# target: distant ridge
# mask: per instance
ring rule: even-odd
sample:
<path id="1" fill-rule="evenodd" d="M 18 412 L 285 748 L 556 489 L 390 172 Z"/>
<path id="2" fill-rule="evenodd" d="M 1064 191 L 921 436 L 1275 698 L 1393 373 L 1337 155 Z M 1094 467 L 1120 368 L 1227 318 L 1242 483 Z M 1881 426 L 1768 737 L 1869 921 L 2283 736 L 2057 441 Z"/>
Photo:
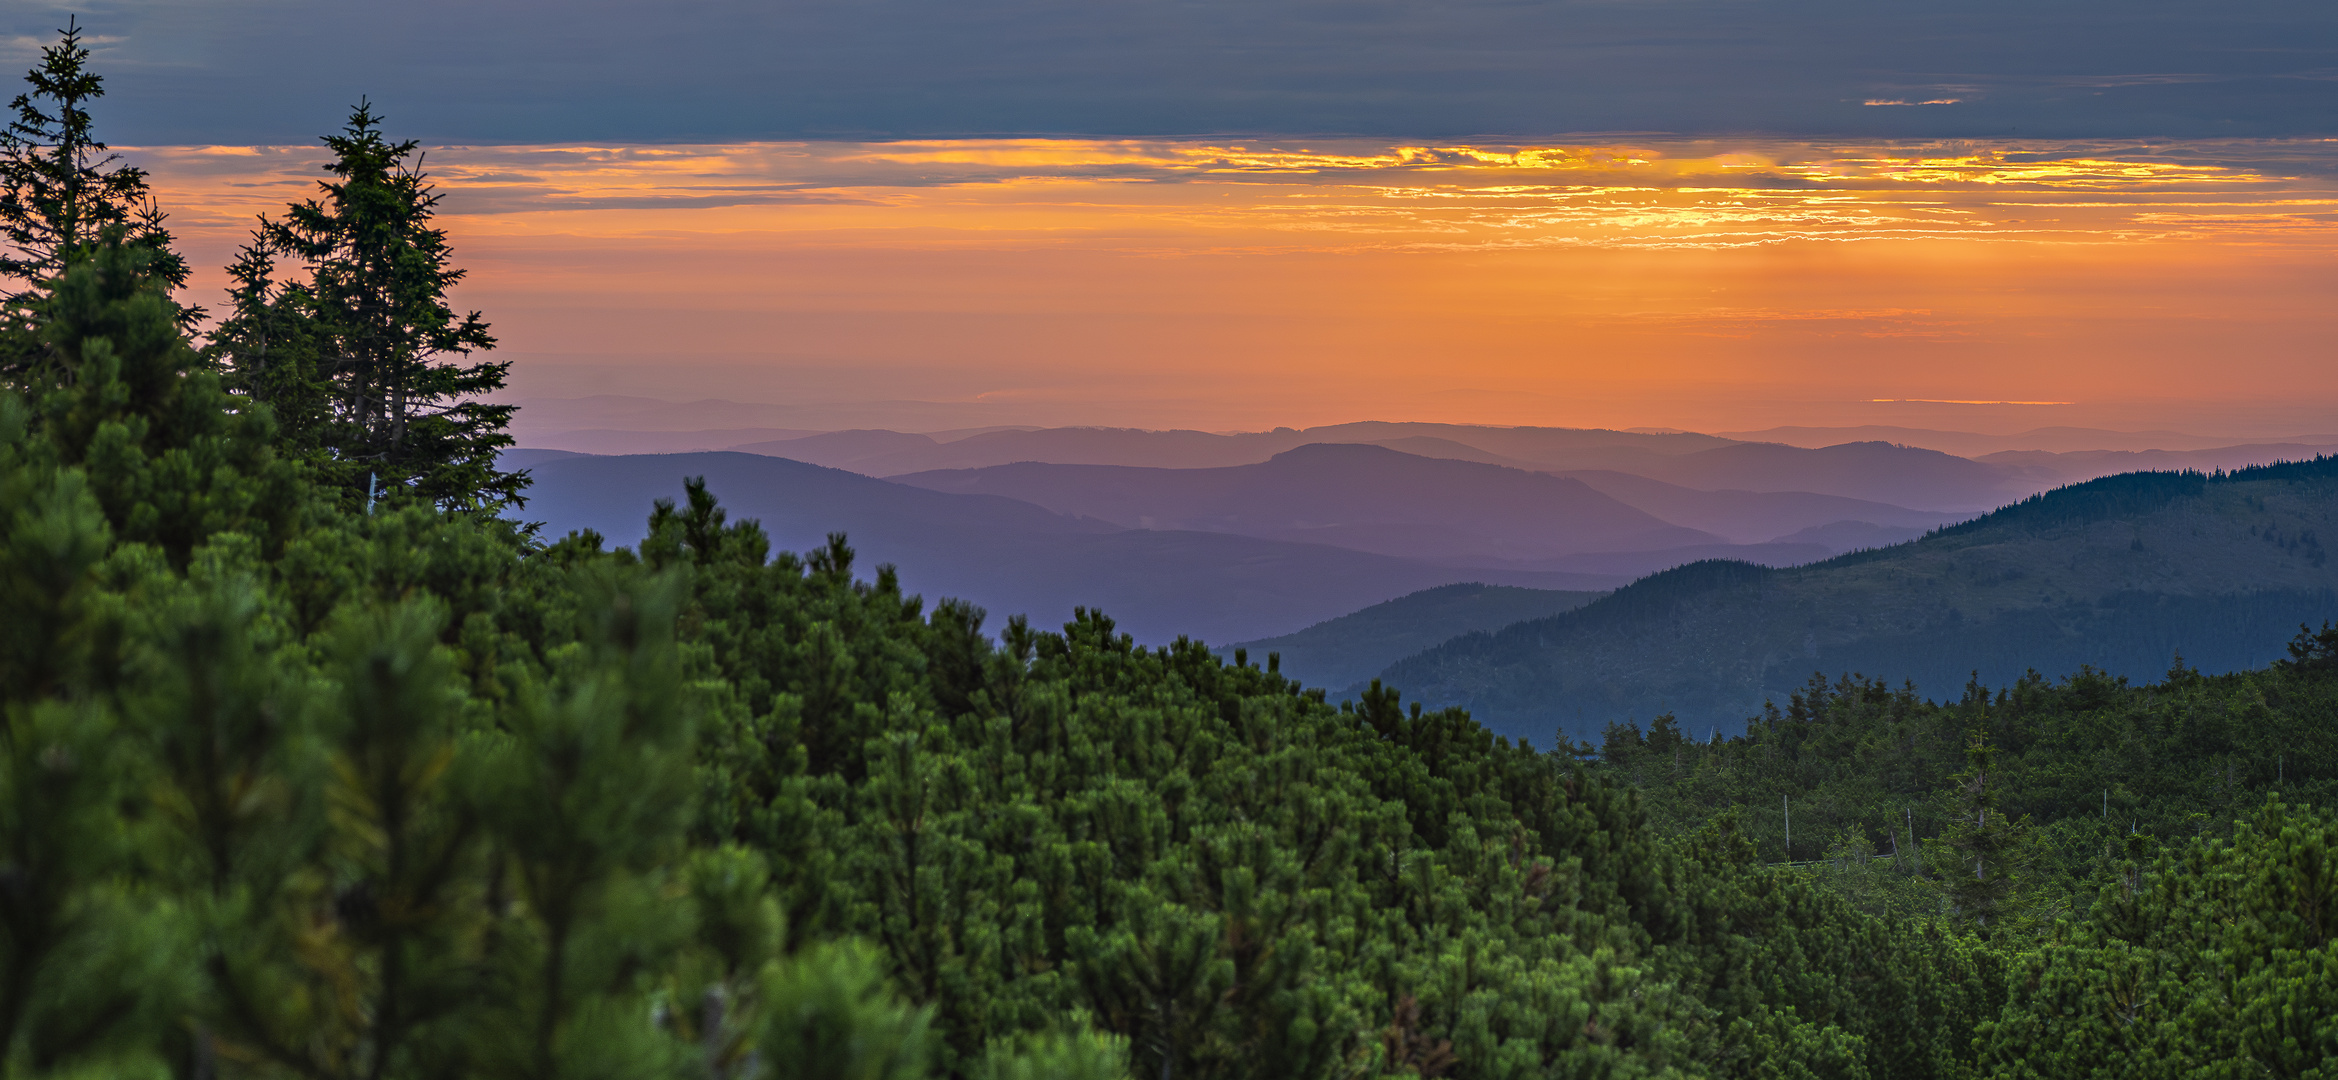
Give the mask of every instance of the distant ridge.
<path id="1" fill-rule="evenodd" d="M 1759 430 L 1714 432 L 1718 436 L 1742 441 L 1771 442 L 1813 448 L 1859 441 L 1882 441 L 1970 457 L 2009 451 L 2030 451 L 2054 453 L 2098 451 L 2193 450 L 2267 441 L 2259 438 L 2207 435 L 2161 430 L 2133 432 L 2066 426 L 2046 426 L 2006 435 L 1885 425 L 1851 426 L 1783 426 Z"/>
<path id="2" fill-rule="evenodd" d="M 685 477 L 703 475 L 734 521 L 759 519 L 776 548 L 801 551 L 820 546 L 829 531 L 845 531 L 866 565 L 897 564 L 905 587 L 932 602 L 955 596 L 988 608 L 995 628 L 1011 614 L 1026 614 L 1043 627 L 1067 621 L 1076 605 L 1102 609 L 1142 642 L 1159 645 L 1185 635 L 1212 641 L 1236 641 L 1284 633 L 1424 588 L 1474 579 L 1545 589 L 1602 589 L 1620 582 L 1618 577 L 1549 572 L 1468 570 L 1326 546 L 1199 531 L 1130 530 L 994 495 L 937 492 L 784 459 L 740 453 L 570 457 L 539 462 L 524 517 L 545 522 L 550 536 L 588 527 L 623 545 L 641 539 L 652 499 L 678 497 Z"/>
<path id="3" fill-rule="evenodd" d="M 1302 542 L 1319 542 L 1381 554 L 1477 566 L 1536 566 L 1565 556 L 1616 551 L 1642 552 L 1718 543 L 1719 537 L 1675 525 L 1603 494 L 1580 481 L 1493 464 L 1419 456 L 1371 444 L 1311 443 L 1281 452 L 1264 462 L 1229 467 L 1178 469 L 1026 462 L 971 470 L 941 470 L 894 477 L 898 483 L 932 490 L 1005 496 L 1069 514 L 1135 528 L 1192 529 Z"/>
<path id="4" fill-rule="evenodd" d="M 1583 482 L 1607 495 L 1675 524 L 1711 532 L 1738 543 L 1759 543 L 1788 539 L 1803 531 L 1844 523 L 1861 523 L 1894 530 L 1914 529 L 1914 535 L 1970 515 L 1914 508 L 1882 502 L 1802 491 L 1704 490 L 1612 470 L 1580 470 L 1556 473 Z"/>
<path id="5" fill-rule="evenodd" d="M 1606 723 L 1671 712 L 1693 725 L 1732 728 L 1815 673 L 1911 680 L 1928 696 L 1953 695 L 1976 670 L 1984 682 L 2004 686 L 2033 664 L 2052 677 L 2089 665 L 2126 677 L 2157 677 L 2178 654 L 2204 672 L 2237 669 L 2274 659 L 2300 623 L 2338 617 L 2338 568 L 2329 558 L 2322 537 L 2338 537 L 2338 457 L 2223 473 L 2139 473 L 2104 478 L 2042 494 L 1911 542 L 1780 571 L 1731 560 L 1702 562 L 1652 575 L 1576 610 L 1446 642 L 1389 666 L 1381 677 L 1431 704 L 1464 704 L 1496 730 L 1548 739 L 1554 728 L 1590 738 Z"/>
<path id="6" fill-rule="evenodd" d="M 1800 491 L 1938 511 L 1980 510 L 1998 506 L 2051 485 L 2052 478 L 2034 475 L 2019 467 L 1979 462 L 1932 450 L 1871 441 L 1809 449 L 1769 443 L 1738 443 L 1650 464 L 1641 474 L 1693 488 L 1763 492 Z"/>
<path id="7" fill-rule="evenodd" d="M 851 440 L 830 440 L 817 436 L 742 444 L 732 449 L 789 458 L 884 477 L 942 469 L 970 469 L 1025 462 L 1171 468 L 1215 468 L 1261 463 L 1280 453 L 1311 443 L 1387 445 L 1420 456 L 1447 457 L 1532 468 L 1639 468 L 1673 457 L 1731 445 L 1730 440 L 1689 433 L 1663 434 L 1606 430 L 1367 421 L 1310 428 L 1238 433 L 1096 427 L 996 430 L 948 440 L 888 431 L 853 431 Z"/>
<path id="8" fill-rule="evenodd" d="M 1470 582 L 1429 588 L 1282 636 L 1220 646 L 1212 651 L 1230 660 L 1238 649 L 1245 650 L 1253 663 L 1265 663 L 1270 654 L 1279 655 L 1282 672 L 1309 685 L 1336 689 L 1367 680 L 1393 661 L 1444 640 L 1473 631 L 1487 630 L 1576 608 L 1604 594 L 1598 592 L 1539 590 Z"/>

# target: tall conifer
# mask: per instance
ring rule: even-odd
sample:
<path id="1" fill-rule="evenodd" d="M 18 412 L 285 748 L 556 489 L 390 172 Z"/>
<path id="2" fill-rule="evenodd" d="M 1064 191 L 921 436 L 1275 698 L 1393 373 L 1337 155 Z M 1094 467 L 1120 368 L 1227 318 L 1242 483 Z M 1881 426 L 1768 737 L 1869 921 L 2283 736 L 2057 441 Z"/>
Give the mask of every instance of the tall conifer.
<path id="1" fill-rule="evenodd" d="M 23 77 L 31 89 L 9 103 L 14 116 L 0 131 L 0 245 L 0 304 L 0 323 L 8 331 L 0 350 L 0 377 L 22 386 L 52 355 L 37 338 L 36 296 L 77 257 L 98 245 L 109 228 L 120 227 L 129 243 L 155 251 L 148 271 L 175 291 L 187 282 L 188 266 L 171 249 L 171 238 L 149 193 L 144 171 L 124 163 L 95 137 L 88 103 L 104 94 L 102 77 L 86 68 L 90 55 L 77 22 L 69 21 L 56 44 L 43 48 L 41 62 Z M 190 325 L 202 312 L 190 308 L 182 313 L 181 326 Z"/>
<path id="2" fill-rule="evenodd" d="M 466 274 L 454 266 L 444 230 L 432 225 L 440 195 L 426 179 L 416 141 L 390 142 L 368 104 L 359 104 L 342 132 L 322 140 L 335 154 L 320 197 L 290 207 L 284 219 L 261 221 L 254 242 L 231 269 L 233 309 L 214 336 L 214 352 L 244 392 L 280 411 L 293 446 L 316 448 L 315 459 L 348 490 L 410 496 L 445 508 L 487 510 L 521 502 L 526 475 L 496 468 L 496 451 L 512 445 L 505 428 L 516 408 L 480 400 L 503 387 L 509 363 L 471 359 L 497 344 L 479 313 L 457 314 L 445 296 Z M 290 257 L 306 271 L 304 281 L 275 282 L 275 258 Z"/>
<path id="3" fill-rule="evenodd" d="M 309 288 L 297 281 L 278 281 L 275 258 L 264 240 L 256 237 L 227 269 L 230 282 L 226 315 L 212 331 L 206 348 L 208 359 L 225 370 L 234 389 L 249 399 L 269 406 L 279 425 L 281 445 L 292 455 L 329 465 L 332 459 L 324 453 L 334 417 L 335 391 L 320 364 L 319 343 Z"/>
<path id="4" fill-rule="evenodd" d="M 1958 864 L 1947 873 L 1944 884 L 1960 915 L 1974 920 L 1985 931 L 2007 912 L 2019 881 L 2015 872 L 2027 847 L 2029 827 L 2028 819 L 2012 820 L 1999 806 L 2000 779 L 1995 764 L 1996 752 L 1983 729 L 1974 730 L 1967 744 L 1967 768 L 1953 778 L 1958 809 L 1946 841 L 1959 854 Z"/>

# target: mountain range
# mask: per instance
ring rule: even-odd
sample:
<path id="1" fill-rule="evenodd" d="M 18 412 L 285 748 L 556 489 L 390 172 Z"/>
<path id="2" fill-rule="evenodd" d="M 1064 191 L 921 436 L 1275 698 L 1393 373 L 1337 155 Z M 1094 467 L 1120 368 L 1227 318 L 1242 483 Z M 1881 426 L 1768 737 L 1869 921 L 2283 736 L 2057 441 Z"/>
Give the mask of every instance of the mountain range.
<path id="1" fill-rule="evenodd" d="M 1785 426 L 1759 430 L 1716 432 L 1716 436 L 1736 441 L 1782 443 L 1800 447 L 1817 448 L 1850 442 L 1879 441 L 1926 448 L 1969 458 L 2007 451 L 2039 451 L 2055 453 L 2102 451 L 2193 451 L 2269 442 L 2262 438 L 2205 435 L 2162 430 L 2133 432 L 2064 426 L 2040 427 L 2010 434 L 1997 434 L 1877 425 L 1838 427 Z M 2271 442 L 2319 446 L 2338 446 L 2338 434 L 2296 436 Z"/>
<path id="2" fill-rule="evenodd" d="M 1918 510 L 1885 502 L 1803 491 L 1704 490 L 1613 470 L 1577 470 L 1553 474 L 1578 480 L 1595 490 L 1673 524 L 1714 534 L 1729 543 L 1751 544 L 1793 540 L 1796 535 L 1844 523 L 1862 523 L 1882 530 L 1836 552 L 1855 546 L 1879 546 L 1877 536 L 1887 543 L 1911 539 L 1930 529 L 1961 520 L 1971 515 L 1935 510 Z"/>
<path id="3" fill-rule="evenodd" d="M 1415 454 L 1546 471 L 1609 470 L 1662 479 L 1693 488 L 1830 493 L 1925 510 L 1976 511 L 2061 484 L 2138 469 L 2229 469 L 2338 451 L 2338 434 L 2258 439 L 2058 427 L 2001 435 L 1895 427 L 1787 427 L 1712 435 L 1688 432 L 1369 422 L 1243 433 L 1091 427 L 994 427 L 928 432 L 875 429 L 812 431 L 754 424 L 807 416 L 803 409 L 717 401 L 682 404 L 622 398 L 586 398 L 530 402 L 529 446 L 606 454 L 730 449 L 780 456 L 880 476 L 1023 462 L 1193 468 L 1254 464 L 1308 443 L 1371 443 Z M 1905 451 L 1927 451 L 1975 461 L 1977 468 Z M 1702 452 L 1765 444 L 1773 448 L 1697 456 Z M 631 430 L 615 424 L 655 424 L 655 429 Z"/>
<path id="4" fill-rule="evenodd" d="M 1673 524 L 1594 490 L 1582 481 L 1497 465 L 1417 456 L 1378 445 L 1308 444 L 1256 464 L 1211 468 L 1161 468 L 1028 462 L 977 469 L 922 472 L 894 477 L 895 482 L 931 490 L 1011 497 L 1065 514 L 1111 522 L 1124 528 L 1201 530 L 1311 543 L 1467 565 L 1525 565 L 1582 552 L 1657 550 L 1724 543 L 1718 536 Z"/>
<path id="5" fill-rule="evenodd" d="M 2052 485 L 2056 478 L 2019 463 L 1986 463 L 1887 442 L 1859 442 L 1813 449 L 1774 443 L 1744 443 L 1698 434 L 1372 422 L 1240 434 L 1095 428 L 990 431 L 953 439 L 882 430 L 845 431 L 739 445 L 733 449 L 826 465 L 880 477 L 1025 463 L 1109 465 L 1171 469 L 1218 468 L 1258 463 L 1309 444 L 1371 444 L 1413 455 L 1540 471 L 1604 470 L 1648 477 L 1695 489 L 1817 493 L 1936 510 L 1981 511 Z"/>
<path id="6" fill-rule="evenodd" d="M 1208 531 L 1128 528 L 994 495 L 938 492 L 795 461 L 735 452 L 666 455 L 570 456 L 535 460 L 524 519 L 543 522 L 550 537 L 589 528 L 615 543 L 634 544 L 643 537 L 652 500 L 680 498 L 685 477 L 703 477 L 733 520 L 758 519 L 777 549 L 803 551 L 821 547 L 830 532 L 845 532 L 863 567 L 898 564 L 905 587 L 934 601 L 953 596 L 981 605 L 998 620 L 1023 613 L 1042 626 L 1068 621 L 1075 607 L 1101 608 L 1144 643 L 1166 643 L 1184 635 L 1207 641 L 1238 641 L 1284 633 L 1428 587 L 1473 580 L 1546 589 L 1599 590 L 1623 583 L 1625 577 L 1530 570 L 1463 569 L 1332 546 Z"/>
<path id="7" fill-rule="evenodd" d="M 1587 739 L 1608 723 L 1671 713 L 1692 729 L 1734 729 L 1811 678 L 1857 673 L 1915 685 L 1927 697 L 1955 696 L 1970 677 L 2003 688 L 2034 667 L 2054 678 L 2088 665 L 2124 678 L 2157 678 L 2178 659 L 2208 673 L 2256 666 L 2278 657 L 2299 625 L 2338 617 L 2338 570 L 2319 536 L 2338 538 L 2338 458 L 2226 474 L 2140 473 L 2099 479 L 2044 494 L 1906 544 L 1780 570 L 1724 559 L 1695 563 L 1646 578 L 1566 613 L 1458 637 L 1390 665 L 1379 677 L 1432 704 L 1462 704 L 1496 731 L 1545 739 L 1555 730 Z"/>
<path id="8" fill-rule="evenodd" d="M 1295 677 L 1340 691 L 1377 675 L 1434 704 L 1464 704 L 1497 730 L 1547 740 L 1554 729 L 1589 738 L 1608 722 L 1671 712 L 1688 724 L 1731 729 L 1817 672 L 1912 680 L 1928 695 L 1954 694 L 1973 674 L 2001 686 L 2034 664 L 2054 676 L 2088 664 L 2129 677 L 2158 676 L 2177 653 L 2209 672 L 2274 657 L 2297 623 L 2338 615 L 2321 533 L 2338 534 L 2338 489 L 2326 464 L 2252 468 L 2257 460 L 2311 457 L 2316 441 L 2103 449 L 2108 434 L 2044 429 L 1994 449 L 1974 435 L 1966 457 L 1897 440 L 1958 432 L 1782 431 L 1777 437 L 1894 436 L 1807 447 L 1685 433 L 1369 423 L 1239 434 L 1094 428 L 1006 428 L 924 434 L 872 429 L 793 436 L 726 452 L 601 456 L 545 449 L 507 451 L 504 464 L 534 472 L 528 516 L 558 532 L 590 527 L 621 543 L 640 539 L 650 499 L 679 495 L 682 477 L 704 475 L 735 518 L 760 518 L 778 547 L 807 550 L 845 531 L 867 565 L 898 564 L 910 589 L 1052 624 L 1080 606 L 1103 609 L 1148 644 L 1188 636 L 1277 655 Z M 2210 473 L 2132 472 L 2094 480 L 2096 471 L 2140 465 L 2195 468 Z"/>
<path id="9" fill-rule="evenodd" d="M 1206 468 L 1258 463 L 1306 444 L 1357 443 L 1384 445 L 1421 456 L 1452 457 L 1532 469 L 1643 466 L 1672 457 L 1733 445 L 1731 441 L 1703 435 L 1552 428 L 1498 428 L 1426 423 L 1362 422 L 1309 428 L 1226 434 L 1187 430 L 1156 431 L 1119 428 L 995 429 L 963 435 L 924 435 L 884 430 L 855 430 L 742 444 L 732 449 L 790 458 L 884 477 L 941 469 L 964 469 L 1025 462 L 1179 468 Z"/>
<path id="10" fill-rule="evenodd" d="M 1607 594 L 1603 592 L 1546 590 L 1466 582 L 1422 590 L 1284 635 L 1223 646 L 1213 650 L 1224 659 L 1261 663 L 1278 662 L 1281 672 L 1307 685 L 1331 688 L 1350 687 L 1376 676 L 1392 662 L 1455 637 L 1572 610 Z"/>
<path id="11" fill-rule="evenodd" d="M 506 467 L 529 467 L 534 480 L 524 518 L 544 522 L 552 535 L 586 527 L 624 544 L 641 537 L 651 499 L 676 496 L 684 476 L 704 475 L 734 516 L 759 518 L 781 548 L 818 547 L 830 531 L 844 531 L 869 561 L 898 563 L 926 595 L 962 597 L 993 610 L 1060 622 L 1077 606 L 1102 607 L 1147 642 L 1189 635 L 1209 641 L 1241 641 L 1284 633 L 1420 589 L 1464 581 L 1576 591 L 1605 589 L 1680 563 L 1719 556 L 1787 566 L 1903 536 L 1944 516 L 1826 496 L 1691 492 L 1647 481 L 1634 497 L 1709 498 L 1717 522 L 1739 508 L 1760 528 L 1800 529 L 1788 541 L 1750 544 L 1673 524 L 1579 479 L 1453 459 L 1420 457 L 1373 445 L 1315 444 L 1252 465 L 1190 470 L 1030 463 L 879 479 L 779 458 L 735 452 L 600 456 L 541 450 L 510 451 Z M 1884 519 L 1890 526 L 1842 520 L 1845 513 Z"/>

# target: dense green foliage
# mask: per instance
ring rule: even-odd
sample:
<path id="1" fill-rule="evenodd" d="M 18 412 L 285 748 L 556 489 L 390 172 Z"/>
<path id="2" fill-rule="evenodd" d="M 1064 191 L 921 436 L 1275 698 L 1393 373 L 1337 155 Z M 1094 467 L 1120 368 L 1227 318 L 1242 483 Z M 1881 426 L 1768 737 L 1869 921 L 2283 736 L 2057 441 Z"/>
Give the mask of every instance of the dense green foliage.
<path id="1" fill-rule="evenodd" d="M 1977 685 L 1944 704 L 1867 679 L 1817 680 L 1734 739 L 1693 739 L 1670 718 L 1607 730 L 1600 770 L 1639 791 L 1658 831 L 1693 836 L 1717 820 L 1733 822 L 1767 859 L 1791 862 L 1792 874 L 1876 919 L 1962 926 L 1982 937 L 2006 970 L 2005 1005 L 1973 1030 L 1977 1068 L 1988 1076 L 2322 1076 L 2338 1055 L 2338 947 L 2332 935 L 2338 888 L 2338 819 L 2327 812 L 2338 786 L 2338 629 L 2299 634 L 2286 660 L 2266 669 L 2207 678 L 2180 664 L 2147 687 L 2086 670 L 2056 685 L 2034 675 L 1993 694 Z"/>
<path id="2" fill-rule="evenodd" d="M 2174 1077 L 2328 1077 L 2338 1059 L 2338 873 L 2338 823 L 2273 801 L 2235 827 L 2230 836 L 2183 845 L 2133 869 L 2102 893 L 2096 915 L 2076 925 L 2067 940 L 2019 955 L 2008 975 L 2015 999 L 2000 1017 L 1980 1026 L 1980 1059 L 1994 1075 L 2019 1078 L 2081 1076 Z"/>
<path id="3" fill-rule="evenodd" d="M 1901 850 L 1903 870 L 1920 859 L 1915 840 L 1946 835 L 1958 814 L 1956 775 L 1970 765 L 1972 739 L 1984 735 L 1998 771 L 1995 796 L 2007 816 L 2039 822 L 2041 854 L 2059 868 L 2050 878 L 2079 879 L 2103 859 L 2103 846 L 2132 834 L 2171 837 L 2216 831 L 2249 814 L 2271 793 L 2322 806 L 2338 801 L 2338 686 L 2318 635 L 2299 638 L 2291 659 L 2267 669 L 2209 677 L 2179 665 L 2157 683 L 2141 687 L 2088 670 L 2055 684 L 2034 675 L 1993 693 L 1975 684 L 1956 700 L 1936 704 L 1909 690 L 1866 679 L 1814 680 L 1788 702 L 1754 719 L 1743 736 L 1715 740 L 1663 717 L 1645 730 L 1625 724 L 1609 728 L 1600 753 L 1606 768 L 1646 794 L 1645 803 L 1663 831 L 1682 833 L 1733 807 L 1750 808 L 1739 823 L 1769 860 L 1815 861 L 1838 849 Z M 1785 847 L 1781 799 L 1791 799 L 1794 847 Z"/>

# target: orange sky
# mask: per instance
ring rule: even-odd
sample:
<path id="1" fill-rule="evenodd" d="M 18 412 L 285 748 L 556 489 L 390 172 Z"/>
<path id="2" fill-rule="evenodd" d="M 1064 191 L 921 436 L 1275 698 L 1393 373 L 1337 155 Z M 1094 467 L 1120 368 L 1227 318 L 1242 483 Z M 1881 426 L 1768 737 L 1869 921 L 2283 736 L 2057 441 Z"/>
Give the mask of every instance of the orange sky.
<path id="1" fill-rule="evenodd" d="M 816 427 L 1087 423 L 1238 429 L 1365 419 L 1742 429 L 1784 424 L 1891 423 L 2004 431 L 2056 423 L 2262 435 L 2338 430 L 2338 215 L 2338 142 L 1868 146 L 1611 138 L 1540 146 L 1401 148 L 1357 143 L 1041 140 L 631 147 L 520 146 L 432 149 L 458 262 L 473 272 L 459 299 L 493 321 L 522 399 L 606 393 L 780 403 Z M 251 219 L 302 193 L 320 156 L 306 147 L 136 150 L 198 265 L 223 265 Z M 1876 399 L 2066 403 L 1987 406 Z"/>

